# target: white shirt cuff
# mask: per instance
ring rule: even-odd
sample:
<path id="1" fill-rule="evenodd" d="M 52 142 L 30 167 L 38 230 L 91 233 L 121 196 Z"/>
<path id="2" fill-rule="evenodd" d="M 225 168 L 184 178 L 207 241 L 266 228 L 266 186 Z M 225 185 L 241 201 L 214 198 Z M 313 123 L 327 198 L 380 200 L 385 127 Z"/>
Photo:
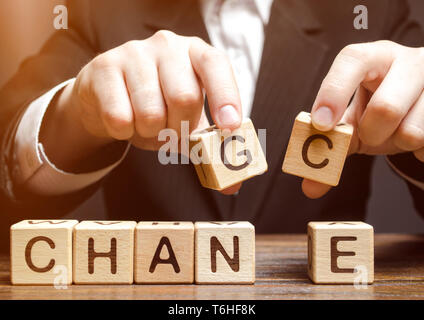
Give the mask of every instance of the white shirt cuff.
<path id="1" fill-rule="evenodd" d="M 67 85 L 76 80 L 71 79 L 58 85 L 31 103 L 23 115 L 17 129 L 14 144 L 14 158 L 17 163 L 17 168 L 15 179 L 19 185 L 23 185 L 30 191 L 39 194 L 49 196 L 64 194 L 80 190 L 93 184 L 98 181 L 119 165 L 128 152 L 130 145 L 129 143 L 121 158 L 113 164 L 93 172 L 83 173 L 70 173 L 59 169 L 50 161 L 44 151 L 43 145 L 39 141 L 39 134 L 43 118 L 50 103 L 56 94 Z"/>

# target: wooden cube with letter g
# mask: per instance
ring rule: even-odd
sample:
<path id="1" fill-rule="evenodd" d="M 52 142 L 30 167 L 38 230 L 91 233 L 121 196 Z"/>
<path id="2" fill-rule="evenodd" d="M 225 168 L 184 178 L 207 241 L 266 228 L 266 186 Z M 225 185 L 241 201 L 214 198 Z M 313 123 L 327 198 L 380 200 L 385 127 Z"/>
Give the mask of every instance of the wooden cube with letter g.
<path id="1" fill-rule="evenodd" d="M 250 119 L 244 119 L 239 129 L 232 131 L 219 130 L 212 127 L 199 131 L 195 132 L 190 135 L 190 158 L 195 167 L 198 176 L 202 186 L 217 190 L 221 190 L 248 179 L 254 176 L 262 174 L 267 171 L 267 162 L 256 132 Z"/>
<path id="2" fill-rule="evenodd" d="M 282 168 L 283 172 L 291 174 L 333 186 L 338 185 L 350 144 L 351 138 L 353 134 L 353 128 L 351 125 L 339 123 L 334 130 L 327 132 L 322 132 L 317 130 L 313 127 L 310 114 L 302 111 L 296 118 L 292 131 Z"/>
<path id="3" fill-rule="evenodd" d="M 325 284 L 342 283 L 347 284 L 371 284 L 374 280 L 374 236 L 373 227 L 363 222 L 338 221 L 334 222 L 310 222 L 308 225 L 308 273 L 311 279 L 314 283 Z"/>

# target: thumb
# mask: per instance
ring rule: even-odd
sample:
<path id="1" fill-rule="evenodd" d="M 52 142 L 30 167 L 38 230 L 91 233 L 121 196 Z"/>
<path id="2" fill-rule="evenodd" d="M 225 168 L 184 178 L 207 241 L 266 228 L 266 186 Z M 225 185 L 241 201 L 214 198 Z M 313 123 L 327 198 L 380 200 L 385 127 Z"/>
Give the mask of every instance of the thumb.
<path id="1" fill-rule="evenodd" d="M 322 183 L 307 179 L 303 179 L 302 184 L 302 190 L 305 195 L 306 196 L 311 199 L 316 199 L 320 198 L 326 194 L 332 187 L 328 185 Z"/>

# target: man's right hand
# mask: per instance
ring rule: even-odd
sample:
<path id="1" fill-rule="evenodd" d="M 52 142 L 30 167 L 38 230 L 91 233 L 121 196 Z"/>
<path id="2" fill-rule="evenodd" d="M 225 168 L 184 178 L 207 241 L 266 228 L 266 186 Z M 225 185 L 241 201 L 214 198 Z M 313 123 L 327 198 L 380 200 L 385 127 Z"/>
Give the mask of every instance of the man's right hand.
<path id="1" fill-rule="evenodd" d="M 60 167 L 62 162 L 65 167 L 82 159 L 97 148 L 117 140 L 128 140 L 141 149 L 157 149 L 160 145 L 157 138 L 160 131 L 166 128 L 174 129 L 179 134 L 182 120 L 189 120 L 190 130 L 209 125 L 203 109 L 204 103 L 203 89 L 207 96 L 212 118 L 218 128 L 234 130 L 241 125 L 241 104 L 238 90 L 229 60 L 225 54 L 209 45 L 199 38 L 179 36 L 169 31 L 159 31 L 146 40 L 131 41 L 97 56 L 80 71 L 75 82 L 68 85 L 57 98 L 43 124 L 43 133 L 41 138 L 49 159 Z"/>

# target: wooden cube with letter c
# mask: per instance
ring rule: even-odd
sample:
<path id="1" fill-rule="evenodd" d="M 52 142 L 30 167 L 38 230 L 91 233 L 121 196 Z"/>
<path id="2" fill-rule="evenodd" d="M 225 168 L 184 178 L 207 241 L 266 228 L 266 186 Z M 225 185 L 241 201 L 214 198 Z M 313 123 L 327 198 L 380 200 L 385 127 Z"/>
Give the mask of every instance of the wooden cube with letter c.
<path id="1" fill-rule="evenodd" d="M 313 127 L 310 114 L 302 111 L 296 118 L 293 128 L 282 168 L 283 172 L 291 174 L 333 186 L 338 185 L 345 161 L 348 152 L 353 131 L 353 127 L 351 125 L 339 123 L 334 130 L 327 132 L 320 132 Z"/>
<path id="2" fill-rule="evenodd" d="M 11 280 L 12 284 L 43 285 L 67 285 L 72 283 L 72 234 L 74 226 L 79 222 L 75 220 L 25 220 L 11 226 L 10 234 L 11 236 Z"/>
<path id="3" fill-rule="evenodd" d="M 255 281 L 255 230 L 253 225 L 248 222 L 195 222 L 195 282 L 199 284 L 214 284 L 219 283 L 236 284 L 253 284 Z"/>
<path id="4" fill-rule="evenodd" d="M 136 222 L 130 221 L 84 221 L 75 226 L 74 235 L 74 262 L 73 266 L 74 276 L 74 282 L 77 284 L 129 284 L 133 283 L 134 249 L 134 231 L 136 226 Z"/>
<path id="5" fill-rule="evenodd" d="M 267 164 L 265 156 L 254 127 L 250 119 L 244 119 L 240 127 L 232 132 L 224 130 L 219 130 L 212 127 L 199 131 L 195 132 L 190 135 L 190 158 L 195 167 L 198 176 L 202 186 L 217 190 L 221 190 L 248 179 L 254 176 L 262 174 L 267 171 Z"/>
<path id="6" fill-rule="evenodd" d="M 338 222 L 310 222 L 308 225 L 308 273 L 312 281 L 319 284 L 333 284 L 337 283 L 352 284 L 369 284 L 373 283 L 374 277 L 374 236 L 373 227 L 365 223 L 361 222 L 340 221 Z"/>
<path id="7" fill-rule="evenodd" d="M 135 283 L 193 283 L 194 277 L 194 226 L 192 222 L 141 222 L 136 226 L 135 245 Z"/>

